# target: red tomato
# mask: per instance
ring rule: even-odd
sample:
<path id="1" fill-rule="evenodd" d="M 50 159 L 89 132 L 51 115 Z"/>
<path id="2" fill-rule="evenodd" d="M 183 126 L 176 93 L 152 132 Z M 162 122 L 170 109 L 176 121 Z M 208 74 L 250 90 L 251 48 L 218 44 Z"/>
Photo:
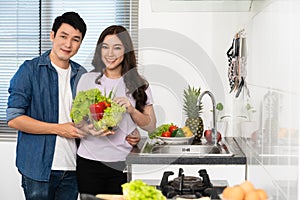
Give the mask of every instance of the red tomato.
<path id="1" fill-rule="evenodd" d="M 169 132 L 171 132 L 171 133 L 175 130 L 179 128 L 175 125 L 171 125 L 169 128 Z"/>
<path id="2" fill-rule="evenodd" d="M 161 136 L 164 137 L 171 137 L 171 135 L 172 135 L 170 131 L 167 131 L 163 132 Z"/>
<path id="3" fill-rule="evenodd" d="M 101 113 L 102 112 L 107 108 L 106 103 L 107 102 L 103 101 L 98 103 L 97 102 L 97 106 L 101 109 Z"/>
<path id="4" fill-rule="evenodd" d="M 89 107 L 91 115 L 92 116 L 94 120 L 99 121 L 101 119 L 102 119 L 104 112 L 104 111 L 106 108 L 105 104 L 103 103 L 105 102 L 101 102 L 94 104 L 90 105 L 90 109 Z"/>

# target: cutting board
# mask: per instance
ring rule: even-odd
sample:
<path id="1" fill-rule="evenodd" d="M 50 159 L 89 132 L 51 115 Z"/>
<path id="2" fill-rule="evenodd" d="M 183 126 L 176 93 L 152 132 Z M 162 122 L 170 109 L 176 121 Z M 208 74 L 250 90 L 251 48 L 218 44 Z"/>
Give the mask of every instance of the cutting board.
<path id="1" fill-rule="evenodd" d="M 124 200 L 126 199 L 122 196 L 124 195 L 120 195 L 106 194 L 97 194 L 96 197 L 101 199 L 108 200 Z"/>

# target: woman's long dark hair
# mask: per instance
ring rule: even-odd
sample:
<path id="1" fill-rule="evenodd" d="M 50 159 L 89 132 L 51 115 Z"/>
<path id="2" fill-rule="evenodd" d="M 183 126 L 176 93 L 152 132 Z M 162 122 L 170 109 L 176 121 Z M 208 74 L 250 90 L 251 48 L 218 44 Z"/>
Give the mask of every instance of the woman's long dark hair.
<path id="1" fill-rule="evenodd" d="M 147 99 L 147 95 L 145 91 L 148 87 L 148 82 L 142 77 L 138 74 L 137 67 L 136 58 L 132 41 L 130 36 L 127 30 L 123 26 L 117 25 L 112 25 L 105 29 L 101 34 L 98 40 L 94 55 L 92 62 L 92 65 L 95 67 L 94 72 L 100 72 L 100 74 L 95 81 L 97 84 L 101 84 L 100 79 L 103 75 L 104 70 L 106 67 L 101 58 L 101 50 L 104 39 L 107 35 L 116 35 L 121 41 L 125 48 L 124 59 L 122 63 L 122 68 L 121 75 L 123 76 L 124 80 L 127 90 L 127 94 L 132 94 L 133 98 L 136 100 L 136 104 L 135 108 L 143 113 L 146 103 Z"/>

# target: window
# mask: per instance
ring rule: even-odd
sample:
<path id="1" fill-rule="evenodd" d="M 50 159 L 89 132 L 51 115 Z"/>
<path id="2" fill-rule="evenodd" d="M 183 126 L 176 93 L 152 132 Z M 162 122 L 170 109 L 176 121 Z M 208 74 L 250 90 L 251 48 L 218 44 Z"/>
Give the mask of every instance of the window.
<path id="1" fill-rule="evenodd" d="M 101 32 L 108 26 L 115 24 L 124 25 L 129 31 L 137 48 L 138 34 L 138 0 L 83 0 L 79 1 L 65 0 L 2 0 L 0 3 L 0 25 L 1 29 L 0 36 L 0 124 L 0 140 L 15 140 L 16 136 L 16 131 L 7 127 L 6 120 L 6 110 L 8 94 L 9 81 L 16 71 L 19 66 L 27 59 L 31 59 L 39 55 L 45 51 L 51 48 L 51 44 L 49 36 L 55 17 L 67 11 L 73 11 L 78 12 L 85 21 L 87 25 L 87 32 L 79 51 L 72 59 L 81 64 L 89 71 L 93 69 L 91 62 L 96 43 Z"/>

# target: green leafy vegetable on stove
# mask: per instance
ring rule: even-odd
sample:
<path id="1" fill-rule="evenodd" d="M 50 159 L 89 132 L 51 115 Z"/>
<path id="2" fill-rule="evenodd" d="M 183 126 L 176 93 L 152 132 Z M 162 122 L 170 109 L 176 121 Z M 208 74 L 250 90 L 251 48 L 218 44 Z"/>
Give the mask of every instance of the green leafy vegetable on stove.
<path id="1" fill-rule="evenodd" d="M 166 198 L 167 197 L 163 196 L 162 192 L 154 187 L 147 184 L 140 180 L 135 180 L 128 183 L 126 183 L 122 185 L 123 195 L 125 199 L 126 200 L 166 200 Z"/>

